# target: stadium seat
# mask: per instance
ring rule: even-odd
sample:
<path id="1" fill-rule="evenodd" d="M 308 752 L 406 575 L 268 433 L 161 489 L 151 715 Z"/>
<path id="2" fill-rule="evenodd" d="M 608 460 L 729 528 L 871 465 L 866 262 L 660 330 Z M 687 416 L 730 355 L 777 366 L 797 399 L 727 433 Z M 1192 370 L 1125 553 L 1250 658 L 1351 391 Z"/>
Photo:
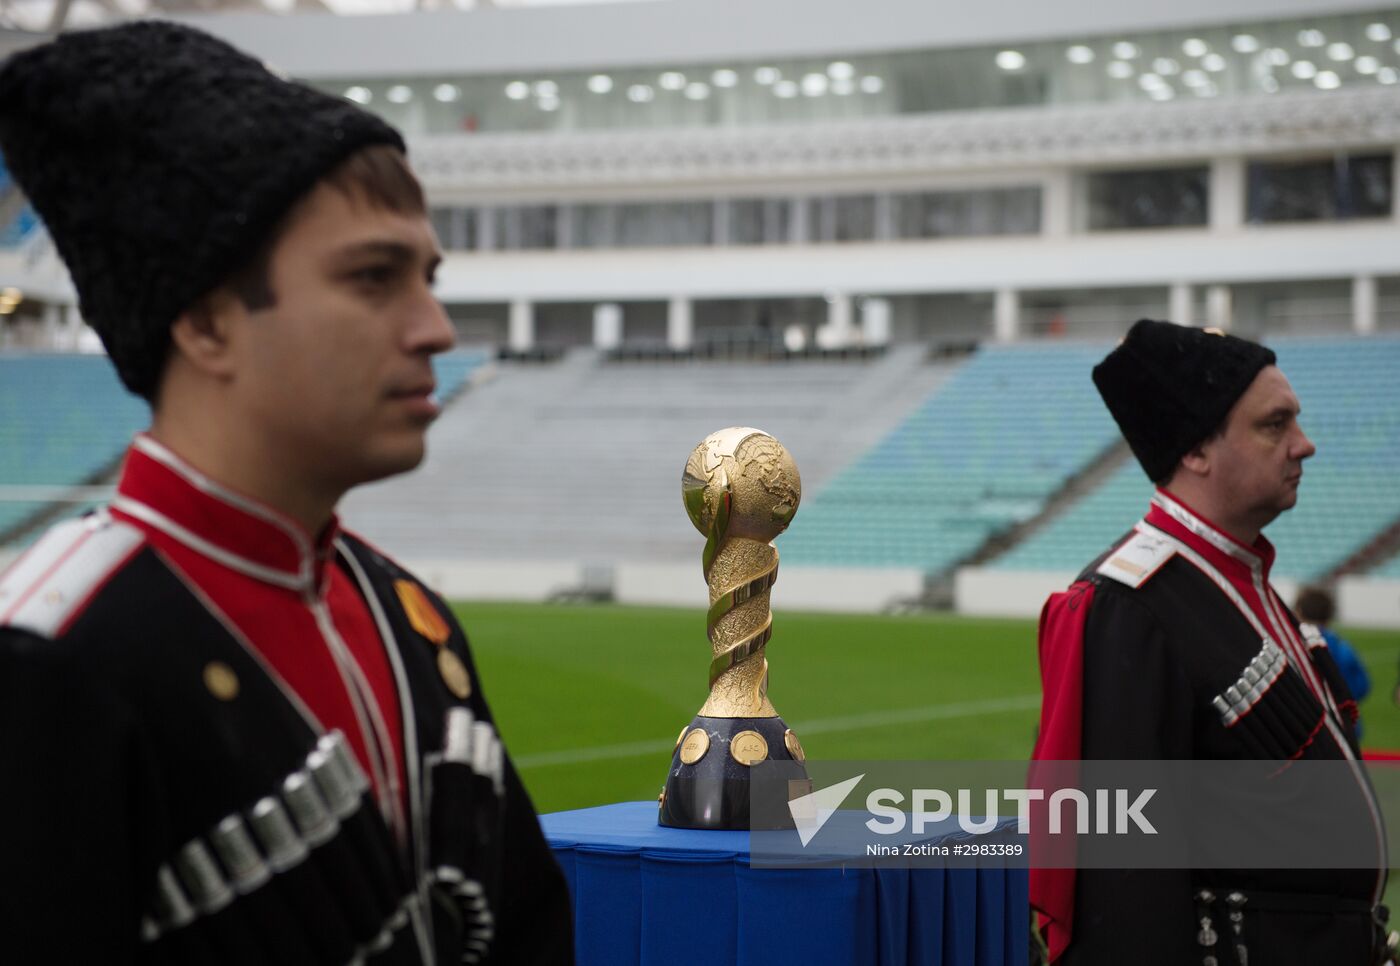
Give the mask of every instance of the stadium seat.
<path id="1" fill-rule="evenodd" d="M 1301 424 L 1319 449 L 1316 456 L 1307 462 L 1298 506 L 1275 521 L 1265 532 L 1278 548 L 1276 575 L 1310 580 L 1325 576 L 1400 517 L 1400 491 L 1394 483 L 1400 475 L 1400 385 L 1394 377 L 1400 365 L 1400 337 L 1362 338 L 1281 338 L 1270 341 L 1303 406 Z M 1153 489 L 1135 463 L 1130 463 L 1044 528 L 991 564 L 1003 570 L 1079 570 L 1142 516 Z M 1400 577 L 1399 558 L 1374 571 Z M 1092 386 L 1079 391 L 1094 399 Z"/>

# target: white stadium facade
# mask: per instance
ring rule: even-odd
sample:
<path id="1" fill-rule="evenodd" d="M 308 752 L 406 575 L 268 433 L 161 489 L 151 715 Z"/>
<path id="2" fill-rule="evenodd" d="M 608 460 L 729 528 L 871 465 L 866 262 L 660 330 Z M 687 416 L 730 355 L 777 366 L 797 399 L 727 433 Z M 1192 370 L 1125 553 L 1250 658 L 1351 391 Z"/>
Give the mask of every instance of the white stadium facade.
<path id="1" fill-rule="evenodd" d="M 759 425 L 787 443 L 804 475 L 803 508 L 778 546 L 784 557 L 779 606 L 861 610 L 950 605 L 969 613 L 1027 615 L 1145 509 L 1149 491 L 1093 392 L 1087 370 L 1138 317 L 1214 326 L 1274 344 L 1297 387 L 1321 450 L 1297 511 L 1276 526 L 1283 583 L 1334 582 L 1345 621 L 1400 627 L 1400 202 L 1400 8 L 1350 0 L 1179 0 L 1175 3 L 954 3 L 947 0 L 669 0 L 545 5 L 327 0 L 163 4 L 146 0 L 2 0 L 0 49 L 24 46 L 60 20 L 77 28 L 126 16 L 171 16 L 213 31 L 288 75 L 377 110 L 405 133 L 446 255 L 437 289 L 460 334 L 448 376 L 456 389 L 420 472 L 352 495 L 345 517 L 456 597 L 535 599 L 577 596 L 692 605 L 703 601 L 700 546 L 679 502 L 679 474 L 692 445 L 721 425 Z M 7 177 L 0 189 L 0 370 L 37 387 L 62 383 L 32 370 L 94 349 L 60 260 Z M 40 472 L 0 463 L 0 543 L 21 548 L 43 522 L 103 497 L 134 412 L 111 427 L 107 461 Z M 22 409 L 0 380 L 0 423 Z"/>

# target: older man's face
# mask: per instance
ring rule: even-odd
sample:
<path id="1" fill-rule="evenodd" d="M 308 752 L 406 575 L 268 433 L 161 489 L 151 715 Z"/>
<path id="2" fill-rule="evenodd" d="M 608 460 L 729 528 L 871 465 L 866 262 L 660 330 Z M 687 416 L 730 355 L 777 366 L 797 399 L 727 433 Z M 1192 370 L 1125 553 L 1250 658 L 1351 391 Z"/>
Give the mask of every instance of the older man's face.
<path id="1" fill-rule="evenodd" d="M 1286 377 L 1275 365 L 1263 368 L 1230 411 L 1223 432 L 1202 445 L 1202 451 L 1209 460 L 1211 485 L 1225 506 L 1231 507 L 1234 516 L 1262 528 L 1284 511 L 1295 506 L 1303 472 L 1302 463 L 1317 451 L 1299 425 L 1300 404 Z"/>

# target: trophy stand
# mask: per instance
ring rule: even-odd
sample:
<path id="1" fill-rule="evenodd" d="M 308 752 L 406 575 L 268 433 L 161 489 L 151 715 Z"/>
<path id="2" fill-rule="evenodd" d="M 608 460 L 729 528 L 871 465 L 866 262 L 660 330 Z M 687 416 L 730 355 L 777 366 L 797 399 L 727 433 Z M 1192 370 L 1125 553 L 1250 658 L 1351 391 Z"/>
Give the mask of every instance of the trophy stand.
<path id="1" fill-rule="evenodd" d="M 800 500 L 800 478 L 792 458 L 778 440 L 755 428 L 735 427 L 713 433 L 691 453 L 682 479 L 682 495 L 689 518 L 707 539 L 702 559 L 710 603 L 706 624 L 713 655 L 709 673 L 710 697 L 677 739 L 667 780 L 659 801 L 659 825 L 698 829 L 750 829 L 750 767 L 764 760 L 794 761 L 803 777 L 805 755 L 797 738 L 778 715 L 767 695 L 768 669 L 764 649 L 772 634 L 770 591 L 777 577 L 778 553 L 770 543 L 789 526 Z"/>

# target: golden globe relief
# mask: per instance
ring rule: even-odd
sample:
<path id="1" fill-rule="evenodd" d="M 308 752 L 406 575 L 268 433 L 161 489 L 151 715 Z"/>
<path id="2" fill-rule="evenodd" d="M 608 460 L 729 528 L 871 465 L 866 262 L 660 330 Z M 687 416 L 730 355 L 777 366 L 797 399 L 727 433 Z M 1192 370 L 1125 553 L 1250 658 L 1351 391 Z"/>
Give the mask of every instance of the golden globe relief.
<path id="1" fill-rule="evenodd" d="M 683 496 L 689 517 L 701 534 L 711 536 L 724 494 L 730 493 L 729 518 L 723 532 L 715 535 L 720 539 L 741 537 L 768 543 L 785 530 L 795 515 L 801 497 L 801 481 L 796 465 L 785 447 L 776 439 L 760 430 L 749 427 L 731 427 L 712 434 L 697 446 L 688 459 L 683 476 Z"/>

